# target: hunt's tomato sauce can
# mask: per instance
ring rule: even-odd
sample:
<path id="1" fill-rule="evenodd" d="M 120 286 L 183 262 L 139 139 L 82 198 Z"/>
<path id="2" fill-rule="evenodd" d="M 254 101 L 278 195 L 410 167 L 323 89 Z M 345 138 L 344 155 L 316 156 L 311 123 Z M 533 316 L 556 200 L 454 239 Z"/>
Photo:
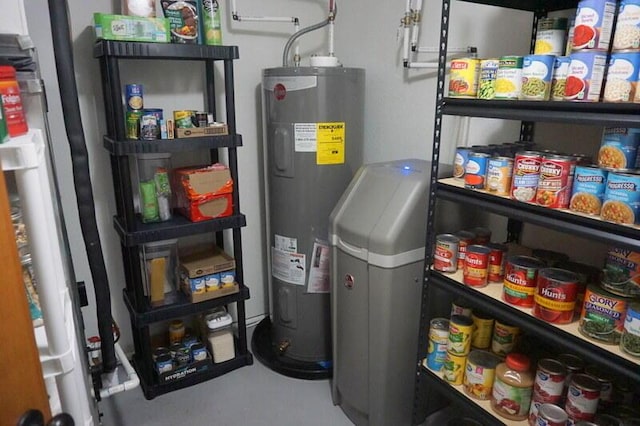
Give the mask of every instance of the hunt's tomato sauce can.
<path id="1" fill-rule="evenodd" d="M 546 268 L 540 270 L 538 274 L 536 291 L 534 297 L 533 315 L 547 322 L 559 324 L 565 324 L 570 323 L 573 319 L 578 292 L 580 287 L 579 282 L 580 279 L 578 275 L 572 272 L 556 268 Z"/>
<path id="2" fill-rule="evenodd" d="M 488 283 L 488 274 L 489 256 L 491 249 L 485 246 L 479 245 L 472 245 L 467 248 L 464 265 L 463 274 L 463 283 L 471 287 L 485 287 Z"/>
<path id="3" fill-rule="evenodd" d="M 489 260 L 488 279 L 491 282 L 502 282 L 504 278 L 506 256 L 507 250 L 507 246 L 502 244 L 491 243 L 486 245 L 490 248 Z"/>
<path id="4" fill-rule="evenodd" d="M 458 231 L 455 235 L 459 240 L 457 261 L 457 265 L 458 269 L 462 269 L 464 266 L 464 261 L 466 256 L 467 246 L 474 244 L 475 239 L 476 235 L 472 232 L 468 231 Z"/>
<path id="5" fill-rule="evenodd" d="M 436 270 L 442 272 L 456 272 L 458 268 L 458 250 L 460 242 L 459 238 L 452 234 L 441 234 L 436 237 L 433 268 Z"/>
<path id="6" fill-rule="evenodd" d="M 544 268 L 545 264 L 541 261 L 535 258 L 526 256 L 512 256 L 507 259 L 505 270 L 505 277 L 503 283 L 503 292 L 502 296 L 504 301 L 515 306 L 526 307 L 532 307 L 534 303 L 534 297 L 539 269 Z"/>
<path id="7" fill-rule="evenodd" d="M 571 194 L 575 169 L 575 159 L 569 156 L 551 155 L 545 155 L 541 160 L 539 177 L 536 195 L 536 201 L 539 205 L 551 208 L 568 208 Z"/>
<path id="8" fill-rule="evenodd" d="M 514 160 L 512 182 L 510 190 L 510 197 L 516 200 L 526 202 L 534 202 L 539 179 L 540 165 L 542 158 L 540 153 L 533 151 L 523 151 L 517 153 Z"/>

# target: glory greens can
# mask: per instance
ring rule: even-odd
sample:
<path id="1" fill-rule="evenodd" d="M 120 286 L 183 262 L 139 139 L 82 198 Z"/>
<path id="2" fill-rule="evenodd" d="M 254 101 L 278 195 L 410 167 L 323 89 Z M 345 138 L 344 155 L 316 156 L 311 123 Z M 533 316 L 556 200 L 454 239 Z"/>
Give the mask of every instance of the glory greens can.
<path id="1" fill-rule="evenodd" d="M 627 300 L 597 287 L 591 284 L 587 289 L 580 318 L 579 329 L 582 334 L 607 343 L 618 344 L 622 333 L 624 325 L 624 318 L 627 306 Z"/>

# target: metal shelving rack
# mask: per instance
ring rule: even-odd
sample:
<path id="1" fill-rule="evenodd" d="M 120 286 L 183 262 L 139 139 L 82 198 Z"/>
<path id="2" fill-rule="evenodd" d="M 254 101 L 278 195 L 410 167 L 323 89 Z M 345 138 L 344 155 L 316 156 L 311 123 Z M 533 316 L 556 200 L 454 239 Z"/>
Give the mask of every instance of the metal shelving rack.
<path id="1" fill-rule="evenodd" d="M 100 60 L 108 133 L 103 140 L 103 146 L 110 154 L 117 209 L 117 214 L 114 218 L 114 227 L 120 237 L 126 281 L 123 297 L 130 314 L 135 348 L 133 363 L 140 377 L 142 389 L 147 399 L 211 379 L 243 366 L 253 364 L 253 358 L 247 347 L 245 308 L 244 302 L 249 299 L 249 288 L 244 285 L 241 233 L 241 228 L 246 226 L 246 217 L 240 212 L 236 147 L 242 146 L 242 137 L 236 133 L 233 63 L 239 56 L 237 46 L 211 46 L 121 42 L 101 40 L 94 45 L 94 56 Z M 126 139 L 122 86 L 120 79 L 119 61 L 136 59 L 178 60 L 204 62 L 206 78 L 206 109 L 219 119 L 216 112 L 216 87 L 214 81 L 214 62 L 223 61 L 226 121 L 229 135 L 149 141 L 132 141 Z M 193 151 L 209 149 L 212 161 L 218 161 L 218 149 L 227 149 L 228 164 L 234 184 L 233 201 L 233 214 L 229 217 L 194 223 L 179 215 L 164 223 L 144 224 L 135 216 L 128 154 Z M 236 263 L 236 279 L 241 290 L 236 294 L 192 304 L 185 295 L 180 295 L 177 302 L 159 307 L 151 307 L 144 293 L 138 246 L 143 243 L 206 233 L 215 233 L 217 244 L 222 247 L 222 230 L 232 229 L 233 253 Z M 237 309 L 237 321 L 236 358 L 168 383 L 160 383 L 153 367 L 151 341 L 149 326 L 153 323 L 195 314 L 235 302 Z"/>
<path id="2" fill-rule="evenodd" d="M 436 294 L 462 298 L 473 307 L 487 311 L 545 340 L 554 346 L 577 353 L 589 362 L 605 364 L 610 371 L 630 379 L 636 388 L 640 383 L 640 361 L 622 353 L 615 347 L 597 344 L 575 332 L 575 323 L 568 327 L 552 325 L 534 317 L 528 312 L 506 304 L 493 291 L 467 287 L 461 283 L 461 277 L 443 274 L 431 269 L 433 244 L 435 240 L 434 216 L 437 200 L 447 200 L 464 205 L 479 207 L 483 210 L 501 215 L 512 220 L 535 224 L 562 232 L 640 251 L 640 229 L 611 223 L 561 210 L 553 210 L 488 194 L 483 191 L 467 190 L 451 179 L 437 179 L 443 115 L 494 118 L 522 121 L 521 138 L 531 141 L 534 122 L 555 122 L 602 126 L 640 127 L 640 106 L 636 104 L 623 104 L 510 101 L 492 101 L 445 98 L 445 75 L 451 0 L 443 0 L 442 4 L 438 77 L 432 160 L 431 191 L 429 200 L 425 266 L 416 375 L 416 391 L 414 405 L 414 424 L 418 423 L 426 411 L 439 408 L 437 403 L 425 408 L 427 400 L 446 400 L 470 412 L 485 424 L 500 425 L 507 420 L 494 416 L 487 406 L 469 398 L 456 387 L 451 386 L 441 379 L 440 375 L 423 366 L 427 347 L 429 320 L 435 316 L 438 309 L 432 300 Z M 538 20 L 549 12 L 577 7 L 577 0 L 460 0 L 468 2 L 533 12 L 532 45 Z"/>

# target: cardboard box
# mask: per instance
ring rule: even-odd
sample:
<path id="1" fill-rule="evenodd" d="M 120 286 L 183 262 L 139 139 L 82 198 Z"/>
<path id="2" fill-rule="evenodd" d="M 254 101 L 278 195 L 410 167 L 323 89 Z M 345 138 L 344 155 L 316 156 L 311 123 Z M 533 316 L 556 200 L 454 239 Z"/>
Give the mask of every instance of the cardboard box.
<path id="1" fill-rule="evenodd" d="M 239 286 L 237 282 L 232 286 L 228 286 L 222 287 L 214 291 L 210 291 L 202 293 L 195 294 L 190 292 L 190 290 L 183 284 L 183 290 L 188 297 L 192 303 L 197 303 L 208 300 L 232 294 L 239 293 Z"/>
<path id="2" fill-rule="evenodd" d="M 195 278 L 233 269 L 236 267 L 234 258 L 230 256 L 219 248 L 215 246 L 207 246 L 209 247 L 199 249 L 185 256 L 180 256 L 180 267 L 181 275 L 183 274 L 190 278 Z"/>
<path id="3" fill-rule="evenodd" d="M 212 126 L 207 127 L 179 128 L 175 129 L 175 137 L 178 138 L 201 137 L 206 136 L 211 136 L 228 135 L 228 128 L 226 124 L 223 123 Z"/>
<path id="4" fill-rule="evenodd" d="M 224 194 L 197 201 L 191 201 L 184 199 L 178 202 L 178 211 L 192 222 L 197 222 L 233 215 L 233 200 L 231 194 Z"/>
<path id="5" fill-rule="evenodd" d="M 189 167 L 174 170 L 174 174 L 176 181 L 177 192 L 182 192 L 185 197 L 190 200 L 199 200 L 223 194 L 229 194 L 233 192 L 233 181 L 231 178 L 230 170 L 225 166 L 221 165 L 215 165 L 211 166 Z"/>
<path id="6" fill-rule="evenodd" d="M 165 18 L 147 18 L 143 17 L 94 13 L 94 28 L 97 39 L 124 41 L 153 42 L 160 43 L 169 43 L 170 39 L 169 24 L 169 20 Z"/>

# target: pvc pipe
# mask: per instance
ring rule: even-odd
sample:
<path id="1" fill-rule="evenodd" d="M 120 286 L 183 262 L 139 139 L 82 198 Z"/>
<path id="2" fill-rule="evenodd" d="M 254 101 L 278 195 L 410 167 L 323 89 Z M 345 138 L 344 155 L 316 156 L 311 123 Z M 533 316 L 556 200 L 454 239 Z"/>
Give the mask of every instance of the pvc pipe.
<path id="1" fill-rule="evenodd" d="M 335 56 L 334 45 L 334 28 L 335 24 L 333 19 L 329 22 L 328 37 L 328 56 Z"/>
<path id="2" fill-rule="evenodd" d="M 413 14 L 412 23 L 413 21 L 412 33 L 411 46 L 412 50 L 414 50 L 418 42 L 421 19 L 422 0 L 416 0 L 416 5 Z"/>
<path id="3" fill-rule="evenodd" d="M 293 23 L 297 23 L 299 18 L 295 17 L 285 17 L 263 16 L 242 16 L 238 13 L 237 4 L 237 0 L 232 0 L 232 8 L 231 12 L 233 20 L 240 22 L 244 21 L 249 22 L 272 22 Z"/>
<path id="4" fill-rule="evenodd" d="M 410 37 L 411 39 L 410 28 L 411 4 L 411 0 L 406 1 L 404 17 L 402 23 L 404 29 L 403 36 L 403 60 L 405 67 L 409 63 L 410 47 Z"/>
<path id="5" fill-rule="evenodd" d="M 105 398 L 129 390 L 137 388 L 139 386 L 140 382 L 138 375 L 130 363 L 119 343 L 115 343 L 115 350 L 117 357 L 124 369 L 128 379 L 124 382 L 100 391 L 101 398 Z"/>

